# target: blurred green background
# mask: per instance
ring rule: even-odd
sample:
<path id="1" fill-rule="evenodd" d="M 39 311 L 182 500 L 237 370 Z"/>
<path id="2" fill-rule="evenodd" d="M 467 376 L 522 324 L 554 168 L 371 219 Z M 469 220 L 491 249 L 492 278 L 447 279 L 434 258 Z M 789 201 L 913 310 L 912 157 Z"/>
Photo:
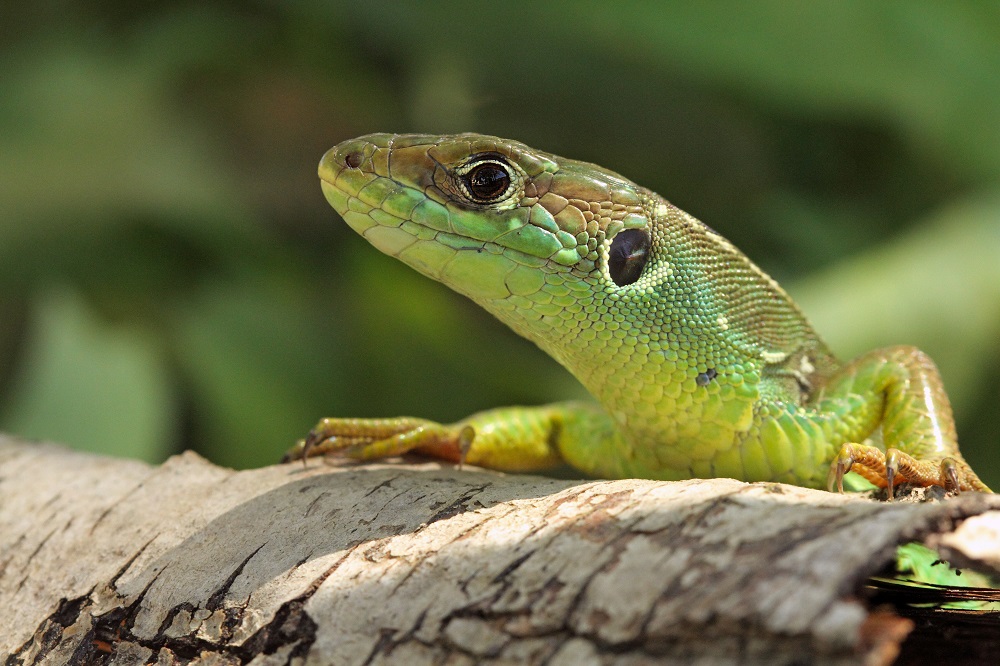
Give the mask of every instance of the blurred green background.
<path id="1" fill-rule="evenodd" d="M 786 286 L 843 358 L 884 344 L 917 343 L 939 362 L 956 411 L 963 451 L 988 483 L 1000 487 L 997 424 L 1000 400 L 1000 4 L 970 2 L 598 2 L 410 3 L 305 1 L 299 2 L 20 2 L 5 8 L 0 43 L 0 430 L 154 462 L 189 447 L 222 464 L 243 468 L 273 462 L 321 416 L 414 414 L 447 421 L 493 405 L 545 402 L 583 392 L 566 371 L 464 299 L 366 246 L 324 202 L 314 170 L 325 149 L 344 139 L 371 131 L 482 132 L 506 136 L 555 153 L 600 163 L 654 189 L 719 230 Z"/>

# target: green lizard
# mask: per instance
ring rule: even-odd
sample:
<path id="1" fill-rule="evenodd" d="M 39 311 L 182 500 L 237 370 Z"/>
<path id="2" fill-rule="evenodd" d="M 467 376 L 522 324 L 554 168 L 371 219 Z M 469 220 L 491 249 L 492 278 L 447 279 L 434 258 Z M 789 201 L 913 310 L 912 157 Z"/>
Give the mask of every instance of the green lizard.
<path id="1" fill-rule="evenodd" d="M 990 491 L 959 454 L 950 406 L 934 363 L 917 348 L 901 346 L 875 350 L 845 365 L 838 362 L 782 288 L 718 233 L 657 195 L 604 168 L 534 150 L 518 142 L 474 134 L 447 136 L 373 134 L 341 143 L 324 155 L 318 171 L 326 198 L 351 227 L 377 248 L 473 300 L 568 368 L 601 404 L 569 403 L 488 410 L 449 425 L 413 418 L 325 419 L 285 457 L 290 460 L 335 451 L 363 460 L 415 451 L 446 459 L 510 471 L 542 470 L 566 463 L 591 476 L 616 478 L 639 477 L 665 480 L 723 477 L 842 489 L 843 475 L 852 470 L 889 491 L 902 482 L 964 490 Z"/>

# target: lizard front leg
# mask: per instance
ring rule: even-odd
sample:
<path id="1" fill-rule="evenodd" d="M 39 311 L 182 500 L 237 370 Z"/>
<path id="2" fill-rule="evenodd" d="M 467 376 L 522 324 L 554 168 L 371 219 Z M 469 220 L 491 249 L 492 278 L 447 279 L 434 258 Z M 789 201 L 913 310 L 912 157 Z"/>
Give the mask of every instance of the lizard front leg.
<path id="1" fill-rule="evenodd" d="M 506 407 L 479 412 L 453 424 L 443 424 L 418 418 L 404 417 L 379 419 L 323 418 L 308 435 L 284 455 L 284 462 L 332 453 L 359 460 L 371 460 L 415 452 L 435 458 L 506 471 L 539 471 L 569 464 L 586 472 L 597 472 L 607 465 L 608 458 L 601 453 L 616 446 L 617 434 L 609 417 L 597 407 L 584 403 L 568 402 L 535 407 Z"/>
<path id="2" fill-rule="evenodd" d="M 952 411 L 937 368 L 926 354 L 911 346 L 896 346 L 873 351 L 854 360 L 830 380 L 817 399 L 816 409 L 832 417 L 833 428 L 839 441 L 845 441 L 831 466 L 828 486 L 842 490 L 843 476 L 849 471 L 855 471 L 876 485 L 887 488 L 891 500 L 894 486 L 904 482 L 925 486 L 936 485 L 960 491 L 976 490 L 990 492 L 959 453 Z M 862 442 L 880 426 L 885 450 Z"/>

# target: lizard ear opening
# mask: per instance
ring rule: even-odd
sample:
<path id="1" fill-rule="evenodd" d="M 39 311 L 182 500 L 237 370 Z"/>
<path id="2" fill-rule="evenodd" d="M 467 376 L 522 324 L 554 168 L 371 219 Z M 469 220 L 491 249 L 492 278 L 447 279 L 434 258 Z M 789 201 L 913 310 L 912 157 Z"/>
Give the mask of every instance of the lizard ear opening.
<path id="1" fill-rule="evenodd" d="M 627 229 L 620 232 L 613 238 L 609 249 L 608 262 L 609 275 L 616 285 L 620 287 L 634 283 L 638 280 L 648 260 L 650 245 L 650 236 L 648 231 L 640 229 Z"/>

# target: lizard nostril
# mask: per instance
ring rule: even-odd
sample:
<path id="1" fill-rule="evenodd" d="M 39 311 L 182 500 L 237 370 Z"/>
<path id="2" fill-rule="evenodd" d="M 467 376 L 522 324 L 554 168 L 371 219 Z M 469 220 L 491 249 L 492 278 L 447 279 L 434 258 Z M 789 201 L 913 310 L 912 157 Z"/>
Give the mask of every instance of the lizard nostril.
<path id="1" fill-rule="evenodd" d="M 363 160 L 363 153 L 359 151 L 349 152 L 344 158 L 344 161 L 347 167 L 354 168 L 359 168 Z"/>

